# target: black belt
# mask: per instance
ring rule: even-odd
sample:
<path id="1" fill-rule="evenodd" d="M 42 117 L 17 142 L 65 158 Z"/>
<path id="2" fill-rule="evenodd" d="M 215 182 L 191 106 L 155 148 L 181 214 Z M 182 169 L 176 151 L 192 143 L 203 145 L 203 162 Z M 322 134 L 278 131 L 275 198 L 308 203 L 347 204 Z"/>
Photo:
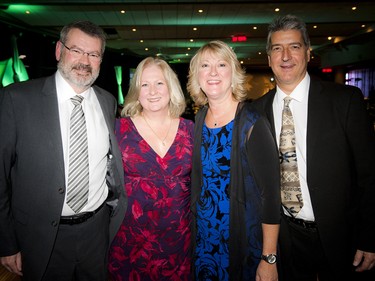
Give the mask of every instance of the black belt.
<path id="1" fill-rule="evenodd" d="M 105 204 L 104 202 L 101 206 L 94 211 L 90 212 L 85 212 L 70 216 L 61 216 L 60 219 L 60 224 L 66 224 L 71 225 L 78 224 L 82 223 L 86 221 L 100 211 Z"/>
<path id="2" fill-rule="evenodd" d="M 313 221 L 306 221 L 302 219 L 295 218 L 290 216 L 284 215 L 287 219 L 289 221 L 292 223 L 293 223 L 307 229 L 312 229 L 317 227 L 316 223 Z"/>

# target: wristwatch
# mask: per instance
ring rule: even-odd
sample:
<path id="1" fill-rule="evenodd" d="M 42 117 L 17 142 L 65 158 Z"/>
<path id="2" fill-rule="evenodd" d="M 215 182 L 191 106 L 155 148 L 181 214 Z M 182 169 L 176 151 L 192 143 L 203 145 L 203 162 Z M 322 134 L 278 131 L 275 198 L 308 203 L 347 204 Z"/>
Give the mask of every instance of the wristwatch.
<path id="1" fill-rule="evenodd" d="M 276 254 L 272 254 L 264 255 L 262 253 L 261 258 L 261 259 L 267 262 L 267 263 L 272 264 L 276 263 L 277 259 L 277 258 Z"/>

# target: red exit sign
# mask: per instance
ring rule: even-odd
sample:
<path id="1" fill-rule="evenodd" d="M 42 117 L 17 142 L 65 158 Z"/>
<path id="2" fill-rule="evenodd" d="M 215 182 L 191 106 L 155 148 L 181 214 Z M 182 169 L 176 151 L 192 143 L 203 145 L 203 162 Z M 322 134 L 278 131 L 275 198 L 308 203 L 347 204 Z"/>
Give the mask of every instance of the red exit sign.
<path id="1" fill-rule="evenodd" d="M 322 73 L 332 73 L 332 68 L 323 68 L 322 71 Z"/>
<path id="2" fill-rule="evenodd" d="M 232 42 L 243 42 L 247 41 L 247 37 L 243 35 L 239 36 L 232 36 Z"/>

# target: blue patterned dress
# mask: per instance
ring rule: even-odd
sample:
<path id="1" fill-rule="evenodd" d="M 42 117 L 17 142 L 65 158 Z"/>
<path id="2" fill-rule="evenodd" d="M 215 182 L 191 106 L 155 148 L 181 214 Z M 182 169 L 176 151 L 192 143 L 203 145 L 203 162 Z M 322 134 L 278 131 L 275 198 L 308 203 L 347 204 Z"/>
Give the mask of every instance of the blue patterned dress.
<path id="1" fill-rule="evenodd" d="M 201 281 L 206 280 L 218 280 L 222 281 L 229 280 L 228 270 L 229 268 L 229 253 L 228 249 L 229 229 L 229 192 L 228 194 L 230 179 L 230 157 L 232 142 L 232 133 L 234 121 L 223 127 L 210 129 L 203 125 L 201 153 L 202 163 L 202 170 L 204 180 L 200 197 L 197 206 L 198 215 L 197 220 L 197 245 L 195 251 L 197 259 L 195 260 L 196 274 L 196 279 Z"/>
<path id="2" fill-rule="evenodd" d="M 254 109 L 250 102 L 241 102 L 238 106 L 234 121 L 222 128 L 212 129 L 205 128 L 205 119 L 209 106 L 204 106 L 196 115 L 194 129 L 194 138 L 193 161 L 191 177 L 192 186 L 191 191 L 191 200 L 192 222 L 191 226 L 193 257 L 192 268 L 194 273 L 192 277 L 194 281 L 255 281 L 257 268 L 259 264 L 262 251 L 262 223 L 269 224 L 278 224 L 280 220 L 280 191 L 279 184 L 280 180 L 279 157 L 269 122 Z"/>

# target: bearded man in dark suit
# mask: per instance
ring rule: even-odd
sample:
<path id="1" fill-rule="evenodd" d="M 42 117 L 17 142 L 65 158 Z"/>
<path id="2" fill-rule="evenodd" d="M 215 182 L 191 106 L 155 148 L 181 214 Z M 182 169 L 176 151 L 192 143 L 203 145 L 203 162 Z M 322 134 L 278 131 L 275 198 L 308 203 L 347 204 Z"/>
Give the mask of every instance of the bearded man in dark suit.
<path id="1" fill-rule="evenodd" d="M 106 42 L 106 36 L 103 30 L 91 22 L 81 21 L 69 24 L 62 29 L 55 53 L 58 64 L 58 71 L 52 76 L 14 84 L 1 90 L 0 95 L 0 247 L 1 263 L 10 271 L 22 276 L 24 280 L 77 280 L 102 281 L 106 280 L 106 263 L 108 246 L 117 231 L 125 213 L 127 201 L 123 186 L 123 171 L 121 157 L 114 133 L 114 125 L 117 106 L 115 98 L 108 92 L 92 84 L 98 76 Z M 85 128 L 84 148 L 87 153 L 84 163 L 85 177 L 68 166 L 75 161 L 68 155 L 71 151 L 69 137 L 73 134 L 70 128 L 70 116 L 74 106 L 72 99 L 84 100 L 78 106 L 80 112 L 81 120 L 85 120 L 85 125 L 78 128 Z M 82 201 L 77 199 L 69 199 L 68 175 L 74 171 L 86 183 L 82 184 Z M 73 200 L 83 203 L 73 205 Z"/>
<path id="2" fill-rule="evenodd" d="M 369 118 L 361 91 L 355 87 L 315 80 L 307 72 L 307 66 L 310 59 L 310 43 L 305 24 L 296 16 L 288 15 L 276 19 L 270 24 L 267 43 L 268 59 L 276 80 L 276 88 L 253 102 L 267 116 L 273 128 L 275 140 L 279 146 L 282 127 L 282 115 L 285 99 L 290 100 L 289 107 L 292 114 L 295 134 L 292 142 L 294 147 L 289 156 L 293 156 L 293 161 L 297 163 L 298 169 L 296 173 L 300 183 L 287 193 L 283 191 L 282 202 L 292 201 L 296 204 L 294 208 L 288 208 L 283 204 L 279 238 L 280 246 L 279 272 L 281 280 L 289 281 L 362 280 L 372 280 L 375 255 L 375 148 L 374 128 Z M 281 168 L 283 161 L 292 161 L 280 153 Z M 282 177 L 281 188 L 288 179 Z"/>

